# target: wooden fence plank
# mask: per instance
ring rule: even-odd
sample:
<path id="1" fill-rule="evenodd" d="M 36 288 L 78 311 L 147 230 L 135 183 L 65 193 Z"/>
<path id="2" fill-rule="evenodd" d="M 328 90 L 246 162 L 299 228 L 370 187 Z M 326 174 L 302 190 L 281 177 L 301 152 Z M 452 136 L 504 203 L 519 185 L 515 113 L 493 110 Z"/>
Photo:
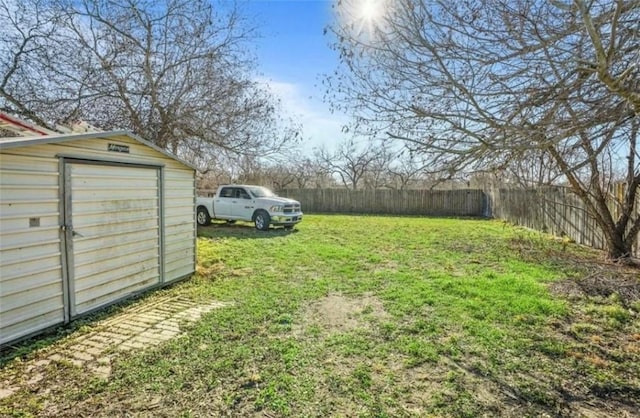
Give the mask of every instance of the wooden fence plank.
<path id="1" fill-rule="evenodd" d="M 588 211 L 582 200 L 569 189 L 562 187 L 548 187 L 544 188 L 527 190 L 521 189 L 494 189 L 488 192 L 493 217 L 506 220 L 513 223 L 534 229 L 550 233 L 556 236 L 565 236 L 580 244 L 599 249 L 606 249 L 607 245 L 602 231 Z M 640 236 L 636 236 L 632 251 L 633 257 L 640 257 Z M 637 198 L 634 210 L 636 218 L 640 215 L 640 198 Z M 609 204 L 615 219 L 619 216 L 618 208 L 613 203 Z M 618 186 L 612 193 L 619 197 L 623 196 L 624 190 L 620 191 Z"/>
<path id="2" fill-rule="evenodd" d="M 449 190 L 403 190 L 372 189 L 362 190 L 332 189 L 287 189 L 279 192 L 280 195 L 296 199 L 302 203 L 303 211 L 317 213 L 352 213 L 414 215 L 439 216 L 483 216 L 484 191 L 477 189 Z"/>

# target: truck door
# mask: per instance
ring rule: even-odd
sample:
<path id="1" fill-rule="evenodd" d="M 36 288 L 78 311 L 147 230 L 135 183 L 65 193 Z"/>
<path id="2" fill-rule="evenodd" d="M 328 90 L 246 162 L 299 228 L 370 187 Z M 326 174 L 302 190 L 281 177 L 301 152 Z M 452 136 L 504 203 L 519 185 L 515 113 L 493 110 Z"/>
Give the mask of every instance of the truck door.
<path id="1" fill-rule="evenodd" d="M 233 199 L 232 204 L 234 218 L 240 220 L 251 221 L 254 209 L 254 200 L 246 189 L 239 187 L 235 191 L 236 199 Z"/>
<path id="2" fill-rule="evenodd" d="M 234 196 L 235 187 L 223 187 L 218 195 L 214 200 L 214 207 L 215 217 L 221 219 L 232 219 L 232 211 L 231 204 L 232 206 L 232 201 L 236 200 Z"/>

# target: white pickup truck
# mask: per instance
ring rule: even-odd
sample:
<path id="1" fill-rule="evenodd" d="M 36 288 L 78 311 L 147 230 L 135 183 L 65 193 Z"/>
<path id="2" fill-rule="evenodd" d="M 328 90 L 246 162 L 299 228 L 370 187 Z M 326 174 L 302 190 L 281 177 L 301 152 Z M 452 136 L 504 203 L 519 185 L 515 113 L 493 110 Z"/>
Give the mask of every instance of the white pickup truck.
<path id="1" fill-rule="evenodd" d="M 213 219 L 225 220 L 229 222 L 242 221 L 253 222 L 257 230 L 268 230 L 270 225 L 277 226 L 282 226 L 286 229 L 290 229 L 302 220 L 303 215 L 300 203 L 291 199 L 280 197 L 265 187 L 249 185 L 224 185 L 219 187 L 214 197 L 196 197 L 197 214 L 196 218 L 199 225 L 205 226 L 210 224 Z"/>

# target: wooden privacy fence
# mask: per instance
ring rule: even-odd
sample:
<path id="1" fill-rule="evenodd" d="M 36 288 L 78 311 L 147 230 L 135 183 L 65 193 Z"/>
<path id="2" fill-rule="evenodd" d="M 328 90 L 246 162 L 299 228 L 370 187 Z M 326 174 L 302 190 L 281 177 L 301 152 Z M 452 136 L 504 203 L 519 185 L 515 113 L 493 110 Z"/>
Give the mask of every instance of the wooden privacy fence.
<path id="1" fill-rule="evenodd" d="M 569 189 L 564 187 L 546 187 L 537 189 L 494 189 L 489 192 L 489 212 L 493 217 L 506 220 L 513 223 L 552 234 L 556 236 L 566 236 L 578 243 L 599 249 L 606 249 L 607 245 L 602 231 L 588 211 L 581 199 Z M 636 237 L 632 253 L 633 257 L 640 257 L 640 237 Z M 611 191 L 619 198 L 624 191 L 623 184 Z M 615 219 L 618 215 L 617 207 L 611 201 L 610 207 Z M 640 215 L 640 201 L 637 197 L 635 208 L 636 217 Z"/>
<path id="2" fill-rule="evenodd" d="M 400 190 L 378 189 L 355 190 L 341 189 L 287 189 L 278 191 L 279 195 L 295 199 L 301 202 L 303 211 L 321 213 L 354 213 L 445 216 L 482 216 L 485 198 L 482 190 L 474 189 L 450 190 Z"/>
<path id="3" fill-rule="evenodd" d="M 394 190 L 382 189 L 360 190 L 336 189 L 288 189 L 279 191 L 280 195 L 300 200 L 304 212 L 327 213 L 345 213 L 450 216 L 482 216 L 498 218 L 523 226 L 549 233 L 558 236 L 566 236 L 578 243 L 600 249 L 606 249 L 606 242 L 601 230 L 582 202 L 570 189 L 562 187 L 548 187 L 537 189 L 492 189 L 485 192 L 478 189 L 446 190 Z M 640 257 L 640 237 L 636 237 L 633 252 L 633 257 Z M 636 202 L 635 211 L 640 216 L 640 197 Z M 611 192 L 619 195 L 625 191 L 617 188 Z M 617 216 L 615 207 L 611 206 L 613 213 Z"/>

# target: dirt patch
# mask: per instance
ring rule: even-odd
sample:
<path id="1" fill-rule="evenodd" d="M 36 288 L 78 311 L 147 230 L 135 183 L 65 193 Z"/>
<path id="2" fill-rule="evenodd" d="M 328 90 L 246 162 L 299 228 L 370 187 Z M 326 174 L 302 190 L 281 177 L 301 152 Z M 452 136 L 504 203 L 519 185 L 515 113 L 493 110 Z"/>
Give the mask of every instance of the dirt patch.
<path id="1" fill-rule="evenodd" d="M 357 416 L 362 414 L 361 401 L 357 394 L 364 390 L 380 393 L 386 392 L 388 383 L 384 375 L 389 370 L 385 365 L 379 364 L 365 355 L 344 351 L 344 346 L 351 337 L 357 335 L 370 335 L 372 339 L 378 332 L 378 325 L 390 317 L 380 299 L 370 294 L 351 296 L 330 292 L 328 295 L 310 303 L 304 307 L 292 326 L 290 335 L 299 341 L 308 343 L 311 350 L 317 349 L 335 338 L 342 343 L 328 343 L 333 346 L 319 358 L 317 363 L 306 368 L 305 372 L 308 379 L 314 381 L 314 397 L 320 405 L 334 416 Z M 299 411 L 300 416 L 322 416 L 316 406 Z M 280 416 L 262 411 L 256 416 L 271 417 Z"/>
<path id="2" fill-rule="evenodd" d="M 371 321 L 377 321 L 388 317 L 388 313 L 386 312 L 382 303 L 377 297 L 370 295 L 366 295 L 356 298 L 349 298 L 340 294 L 330 294 L 325 297 L 309 305 L 304 312 L 300 324 L 292 330 L 295 332 L 302 333 L 312 328 L 320 329 L 329 334 L 347 332 L 357 329 L 368 329 L 371 325 Z"/>

